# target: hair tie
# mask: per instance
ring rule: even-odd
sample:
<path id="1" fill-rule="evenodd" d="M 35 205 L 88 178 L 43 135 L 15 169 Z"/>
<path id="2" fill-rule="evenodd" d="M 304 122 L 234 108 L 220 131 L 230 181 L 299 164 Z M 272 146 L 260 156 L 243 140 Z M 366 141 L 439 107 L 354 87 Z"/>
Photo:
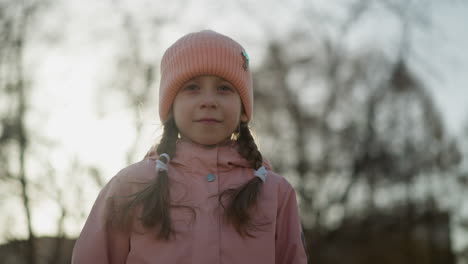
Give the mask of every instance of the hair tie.
<path id="1" fill-rule="evenodd" d="M 170 160 L 170 156 L 166 153 L 163 153 L 159 156 L 161 157 L 165 157 L 167 161 L 168 164 Z"/>
<path id="2" fill-rule="evenodd" d="M 163 153 L 159 156 L 161 157 L 165 157 L 167 160 L 168 161 L 165 163 L 158 159 L 157 161 L 156 159 L 156 167 L 155 165 L 156 170 L 161 171 L 168 171 L 167 163 L 169 163 L 170 159 L 170 157 L 167 153 Z"/>
<path id="3" fill-rule="evenodd" d="M 260 168 L 256 170 L 254 174 L 262 180 L 262 182 L 265 182 L 266 180 L 266 176 L 268 172 L 267 171 L 265 167 L 263 166 L 260 167 Z"/>

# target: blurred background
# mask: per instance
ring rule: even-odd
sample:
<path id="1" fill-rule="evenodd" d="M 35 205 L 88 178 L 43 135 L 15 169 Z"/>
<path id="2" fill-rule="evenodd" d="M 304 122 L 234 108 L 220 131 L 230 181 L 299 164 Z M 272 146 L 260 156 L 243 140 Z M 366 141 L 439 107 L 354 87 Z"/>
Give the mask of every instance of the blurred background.
<path id="1" fill-rule="evenodd" d="M 337 0 L 329 1 L 309 0 L 271 1 L 159 0 L 100 0 L 0 0 L 0 263 L 69 263 L 73 245 L 99 191 L 107 181 L 121 169 L 140 160 L 162 132 L 157 110 L 160 58 L 167 47 L 187 32 L 212 29 L 238 40 L 249 53 L 254 74 L 255 104 L 253 127 L 261 150 L 276 170 L 296 188 L 310 263 L 334 264 L 401 263 L 468 263 L 468 144 L 468 2 L 461 0 Z"/>

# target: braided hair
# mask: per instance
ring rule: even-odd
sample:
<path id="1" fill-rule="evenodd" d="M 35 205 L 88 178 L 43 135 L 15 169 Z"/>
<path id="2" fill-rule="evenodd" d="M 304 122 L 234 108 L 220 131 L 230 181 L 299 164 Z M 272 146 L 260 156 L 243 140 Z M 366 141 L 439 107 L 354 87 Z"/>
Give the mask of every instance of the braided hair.
<path id="1" fill-rule="evenodd" d="M 221 205 L 225 210 L 225 217 L 234 227 L 241 236 L 255 237 L 250 232 L 250 231 L 259 229 L 259 225 L 252 222 L 252 218 L 249 214 L 249 210 L 252 206 L 256 205 L 261 186 L 263 182 L 259 177 L 255 177 L 239 187 L 227 189 L 220 193 L 218 199 Z M 262 166 L 263 162 L 263 158 L 255 142 L 247 123 L 241 122 L 240 124 L 238 137 L 237 139 L 239 146 L 238 150 L 239 154 L 247 160 L 252 168 L 256 170 Z M 224 196 L 228 197 L 229 204 L 225 206 L 222 201 Z"/>
<path id="2" fill-rule="evenodd" d="M 188 206 L 171 204 L 170 197 L 169 177 L 166 170 L 160 170 L 155 178 L 147 184 L 145 188 L 127 197 L 131 199 L 123 203 L 117 211 L 116 224 L 121 227 L 126 229 L 130 228 L 130 222 L 137 206 L 142 206 L 142 212 L 139 219 L 145 228 L 158 228 L 157 239 L 165 240 L 169 240 L 171 235 L 175 233 L 170 217 L 170 208 L 189 208 L 194 215 L 194 209 Z M 164 125 L 164 131 L 162 137 L 156 150 L 158 154 L 166 153 L 170 156 L 174 156 L 176 148 L 176 142 L 178 138 L 178 130 L 172 117 Z M 163 155 L 158 158 L 162 162 L 167 163 L 168 161 Z"/>

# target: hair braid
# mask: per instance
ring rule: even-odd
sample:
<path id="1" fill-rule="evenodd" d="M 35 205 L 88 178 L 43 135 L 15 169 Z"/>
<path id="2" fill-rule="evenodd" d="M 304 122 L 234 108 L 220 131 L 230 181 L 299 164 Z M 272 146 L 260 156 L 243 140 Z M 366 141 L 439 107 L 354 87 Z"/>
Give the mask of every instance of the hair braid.
<path id="1" fill-rule="evenodd" d="M 118 212 L 117 219 L 119 224 L 124 225 L 125 228 L 129 228 L 130 221 L 137 206 L 142 206 L 142 213 L 139 219 L 145 228 L 159 227 L 157 239 L 169 240 L 170 236 L 174 231 L 172 227 L 170 216 L 170 207 L 186 207 L 184 206 L 172 206 L 170 203 L 170 197 L 169 178 L 166 171 L 159 171 L 157 176 L 143 189 L 129 196 L 131 199 L 122 205 Z M 175 154 L 176 143 L 178 136 L 178 131 L 173 118 L 170 118 L 164 125 L 164 131 L 157 149 L 158 154 L 166 153 L 172 156 Z M 163 157 L 159 157 L 161 161 L 166 163 L 168 161 Z"/>
<path id="2" fill-rule="evenodd" d="M 261 178 L 255 177 L 238 188 L 231 188 L 224 191 L 219 195 L 219 201 L 225 210 L 225 216 L 230 223 L 232 223 L 237 232 L 242 236 L 255 237 L 248 231 L 260 229 L 258 225 L 252 222 L 252 219 L 248 212 L 251 207 L 256 204 L 262 182 Z M 241 123 L 240 126 L 238 139 L 239 146 L 238 150 L 241 156 L 245 158 L 250 164 L 252 168 L 256 170 L 262 166 L 263 161 L 262 156 L 246 123 Z M 229 203 L 227 209 L 222 202 L 222 197 L 226 195 L 229 197 Z"/>
<path id="3" fill-rule="evenodd" d="M 242 122 L 240 125 L 238 143 L 239 141 L 239 153 L 250 163 L 251 167 L 256 170 L 262 166 L 263 160 L 262 156 L 257 146 L 251 133 L 247 123 Z"/>

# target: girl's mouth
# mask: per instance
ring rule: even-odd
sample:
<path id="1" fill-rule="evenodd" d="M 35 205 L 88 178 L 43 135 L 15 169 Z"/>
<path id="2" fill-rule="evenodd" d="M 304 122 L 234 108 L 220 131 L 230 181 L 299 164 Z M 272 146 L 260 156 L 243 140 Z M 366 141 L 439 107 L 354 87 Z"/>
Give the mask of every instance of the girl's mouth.
<path id="1" fill-rule="evenodd" d="M 203 119 L 198 119 L 197 122 L 209 124 L 219 123 L 222 122 L 218 120 L 213 118 L 201 118 Z"/>

